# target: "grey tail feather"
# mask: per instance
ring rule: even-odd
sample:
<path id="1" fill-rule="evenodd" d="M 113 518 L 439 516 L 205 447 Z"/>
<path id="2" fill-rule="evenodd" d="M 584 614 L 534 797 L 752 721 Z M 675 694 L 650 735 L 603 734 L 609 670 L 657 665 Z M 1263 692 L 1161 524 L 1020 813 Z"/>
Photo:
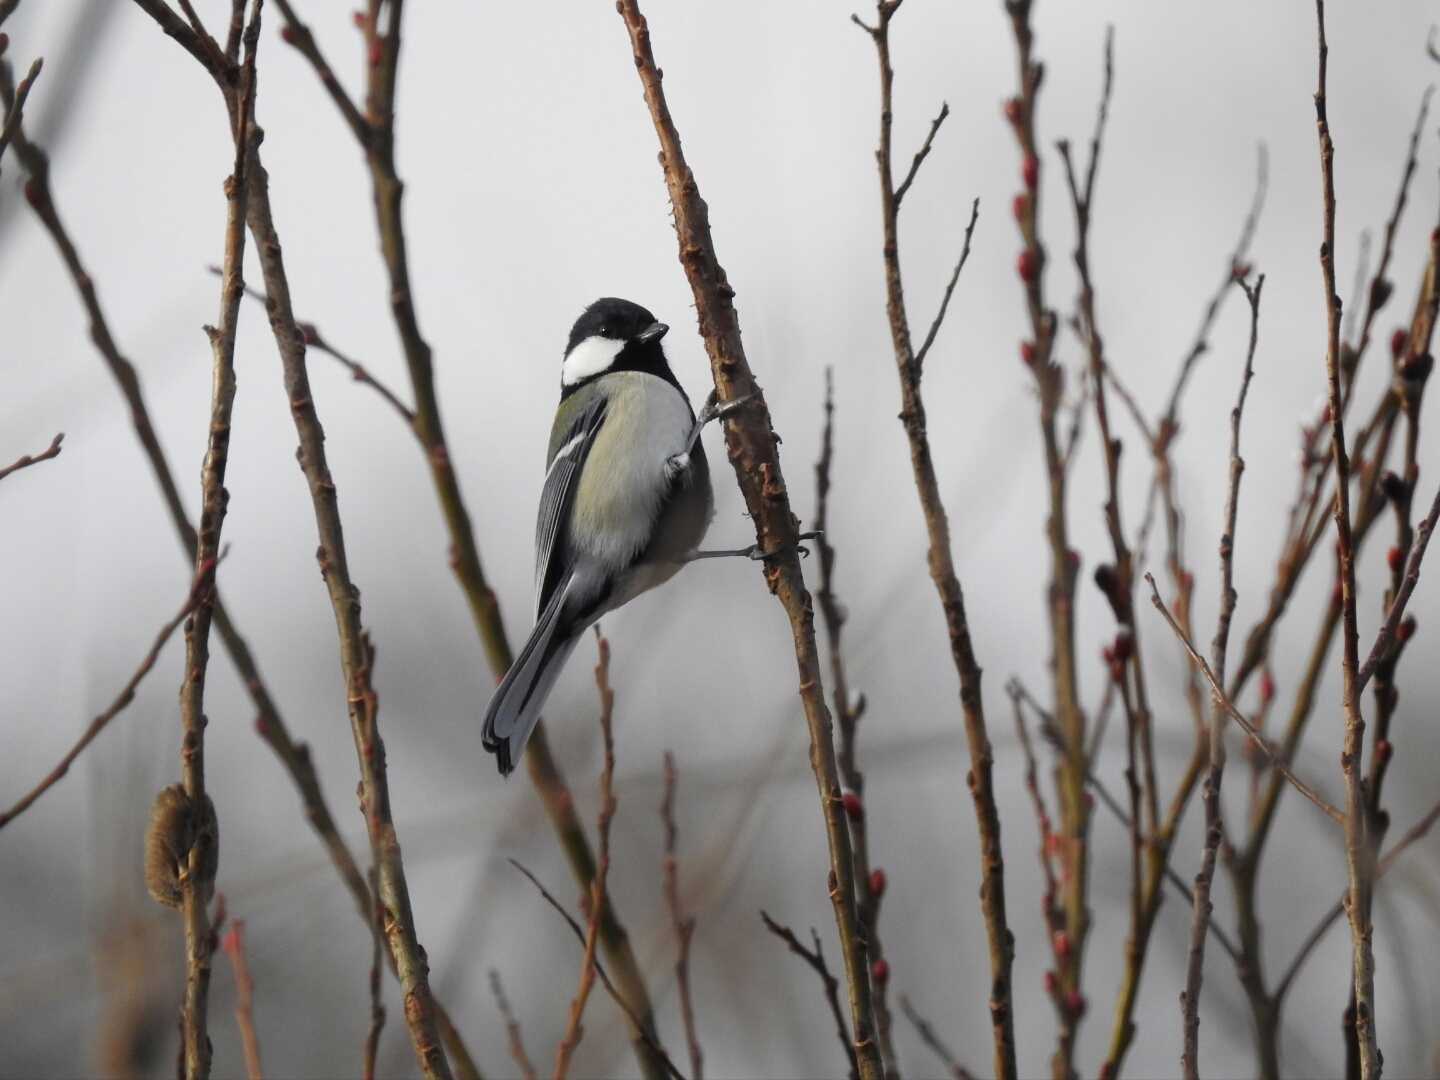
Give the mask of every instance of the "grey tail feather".
<path id="1" fill-rule="evenodd" d="M 513 770 L 533 730 L 548 695 L 579 639 L 580 633 L 561 633 L 558 627 L 565 588 L 558 588 L 520 653 L 495 692 L 488 706 L 482 731 L 482 739 L 486 750 L 496 755 L 500 774 L 507 775 Z"/>

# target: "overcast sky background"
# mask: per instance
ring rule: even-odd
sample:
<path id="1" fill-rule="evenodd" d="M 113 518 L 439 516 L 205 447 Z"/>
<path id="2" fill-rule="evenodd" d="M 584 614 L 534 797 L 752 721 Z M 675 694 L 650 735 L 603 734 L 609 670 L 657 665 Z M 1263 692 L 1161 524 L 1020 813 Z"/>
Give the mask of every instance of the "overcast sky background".
<path id="1" fill-rule="evenodd" d="M 655 51 L 778 432 L 796 512 L 811 514 L 824 366 L 835 365 L 838 442 L 832 515 L 852 681 L 871 701 L 862 736 L 873 858 L 891 877 L 881 924 L 897 992 L 907 993 L 977 1073 L 991 1060 L 975 834 L 954 673 L 925 560 L 885 320 L 874 150 L 879 114 L 874 49 L 839 3 L 648 3 Z M 398 144 L 415 296 L 435 361 L 453 456 L 514 642 L 529 630 L 533 521 L 563 345 L 572 319 L 597 295 L 632 297 L 674 326 L 666 345 L 680 381 L 698 401 L 709 378 L 680 267 L 652 129 L 613 5 L 570 3 L 408 5 Z M 1064 315 L 1072 305 L 1071 222 L 1052 140 L 1089 138 L 1106 23 L 1116 29 L 1116 88 L 1096 197 L 1092 260 L 1108 357 L 1152 414 L 1160 406 L 1252 198 L 1257 143 L 1270 148 L 1270 194 L 1251 257 L 1268 278 L 1243 445 L 1236 644 L 1265 604 L 1294 478 L 1298 433 L 1324 393 L 1313 7 L 1303 0 L 1183 5 L 1115 1 L 1036 5 L 1049 299 Z M 660 896 L 659 761 L 668 747 L 680 760 L 682 880 L 699 921 L 692 967 L 708 1071 L 714 1076 L 834 1074 L 841 1062 L 812 974 L 764 934 L 756 909 L 833 938 L 820 827 L 784 618 L 750 563 L 704 563 L 607 620 L 618 699 L 617 904 L 635 939 L 670 1047 L 682 1047 Z M 900 244 L 914 323 L 928 326 L 975 196 L 982 201 L 973 254 L 925 373 L 931 434 L 985 683 L 1004 821 L 1022 1072 L 1045 1072 L 1053 1043 L 1033 825 L 1002 685 L 1017 674 L 1046 697 L 1042 464 L 1009 209 L 1020 167 L 1000 106 L 1015 86 L 1013 46 L 1001 3 L 911 2 L 893 23 L 897 163 L 906 164 L 943 99 L 952 113 L 904 208 Z M 377 397 L 317 353 L 309 365 L 377 662 L 395 812 L 432 977 L 488 1074 L 512 1071 L 484 971 L 500 969 L 536 1060 L 548 1061 L 574 990 L 579 950 L 504 857 L 520 856 L 566 900 L 576 892 L 527 779 L 499 780 L 477 731 L 491 680 L 447 564 L 444 528 L 414 441 Z M 45 771 L 124 681 L 183 596 L 190 573 L 54 246 L 17 195 L 23 170 L 8 154 L 0 184 L 0 458 L 7 462 L 66 431 L 64 454 L 0 487 L 0 783 L 7 803 Z M 94 278 L 120 347 L 138 366 L 162 440 L 193 508 L 208 417 L 210 354 L 201 326 L 216 319 L 229 137 L 219 96 L 196 62 L 122 0 L 30 0 L 7 25 L 12 63 L 47 57 L 26 118 L 53 150 L 55 199 Z M 0 1073 L 65 1076 L 94 1068 L 104 1003 L 96 946 L 135 917 L 157 943 L 145 979 L 158 998 L 156 1073 L 172 1069 L 179 925 L 142 895 L 138 836 L 152 795 L 178 776 L 178 640 L 125 712 L 57 788 L 0 838 Z M 355 1072 L 367 1021 L 368 935 L 300 814 L 290 783 L 251 729 L 252 709 L 218 643 L 210 669 L 207 779 L 224 833 L 219 887 L 248 926 L 266 1068 L 296 1077 Z M 260 308 L 247 304 L 241 322 L 222 587 L 356 850 L 364 845 L 331 611 L 316 570 L 314 526 L 272 339 Z M 257 116 L 297 311 L 408 397 L 362 162 L 348 130 L 267 7 Z M 1338 280 L 1349 301 L 1361 230 L 1379 231 L 1389 213 L 1421 93 L 1440 69 L 1424 55 L 1433 4 L 1330 4 L 1330 114 L 1336 145 Z M 1385 883 L 1377 906 L 1378 1028 L 1390 1076 L 1434 1071 L 1440 998 L 1435 942 L 1440 843 L 1431 837 Z M 1190 391 L 1176 453 L 1203 640 L 1213 622 L 1228 428 L 1249 322 L 1235 292 Z M 1339 836 L 1311 808 L 1287 797 L 1261 881 L 1271 978 L 1344 885 Z M 1398 834 L 1436 799 L 1438 587 L 1429 574 L 1411 600 L 1422 627 L 1402 669 L 1397 758 L 1385 791 Z M 1107 1044 L 1127 915 L 1126 835 L 1099 817 L 1081 1069 L 1094 1072 Z M 1284 1063 L 1296 1075 L 1338 1071 L 1348 942 L 1342 926 L 1323 945 L 1285 1010 Z M 1176 1073 L 1188 908 L 1165 904 L 1143 984 L 1133 1075 Z M 1395 299 L 1380 320 L 1358 405 L 1367 414 L 1384 382 L 1385 340 L 1412 308 L 1437 200 L 1436 118 L 1431 117 L 1394 263 Z M 582 645 L 548 708 L 552 742 L 588 821 L 595 808 L 594 648 Z M 1202 1009 L 1202 1071 L 1253 1074 L 1249 1017 L 1232 967 L 1212 948 Z M 1178 649 L 1142 604 L 1166 792 L 1190 749 Z M 1331 584 L 1319 557 L 1277 642 L 1276 680 L 1288 703 Z M 1340 799 L 1338 652 L 1299 765 L 1333 801 Z M 1087 573 L 1104 555 L 1100 458 L 1088 431 L 1069 502 Z M 346 4 L 300 3 L 346 85 L 357 88 L 364 56 Z M 594 998 L 578 1065 L 585 1075 L 634 1071 L 611 1003 Z M 1087 707 L 1099 701 L 1111 614 L 1082 585 L 1080 650 Z M 230 973 L 218 962 L 211 1006 L 218 1072 L 239 1070 Z M 713 431 L 718 547 L 753 538 Z M 1142 442 L 1122 414 L 1125 518 L 1137 526 L 1150 470 Z M 1362 646 L 1378 624 L 1385 539 L 1373 540 L 1362 566 Z M 413 1070 L 395 991 L 387 981 L 386 1068 Z M 933 1076 L 938 1066 L 897 1018 L 906 1073 Z M 1175 854 L 1187 879 L 1199 864 L 1198 801 Z M 1423 500 L 1438 471 L 1433 423 L 1421 441 Z M 1125 748 L 1115 737 L 1099 768 L 1119 788 Z M 49 96 L 82 71 L 67 113 Z M 229 4 L 205 0 L 196 6 L 217 27 Z M 1073 368 L 1081 350 L 1067 333 L 1059 357 Z M 1232 918 L 1222 873 L 1217 910 Z"/>

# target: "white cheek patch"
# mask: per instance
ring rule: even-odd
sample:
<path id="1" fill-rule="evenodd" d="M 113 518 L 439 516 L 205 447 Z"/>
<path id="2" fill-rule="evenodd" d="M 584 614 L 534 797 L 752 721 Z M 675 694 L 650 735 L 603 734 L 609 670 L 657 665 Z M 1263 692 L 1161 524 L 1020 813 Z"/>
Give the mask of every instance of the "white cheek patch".
<path id="1" fill-rule="evenodd" d="M 625 348 L 626 342 L 594 335 L 580 342 L 565 358 L 562 365 L 562 384 L 568 386 L 574 385 L 588 378 L 599 374 L 609 369 L 620 352 Z"/>

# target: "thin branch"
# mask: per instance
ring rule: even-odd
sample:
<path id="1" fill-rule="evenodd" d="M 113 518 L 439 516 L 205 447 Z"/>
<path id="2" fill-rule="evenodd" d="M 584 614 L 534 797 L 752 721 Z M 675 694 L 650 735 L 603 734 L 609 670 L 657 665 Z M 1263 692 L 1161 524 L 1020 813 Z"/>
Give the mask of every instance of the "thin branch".
<path id="1" fill-rule="evenodd" d="M 206 451 L 201 469 L 201 509 L 195 557 L 196 571 L 217 561 L 229 497 L 225 487 L 236 385 L 234 357 L 242 287 L 250 164 L 258 142 L 253 122 L 256 90 L 256 59 L 261 23 L 261 0 L 253 0 L 244 37 L 245 56 L 233 111 L 233 167 L 225 183 L 226 215 L 219 327 L 205 327 L 212 351 L 212 386 Z M 212 1051 L 207 1018 L 213 935 L 207 915 L 217 861 L 218 836 L 213 826 L 199 829 L 188 854 L 188 871 L 181 877 L 186 964 L 186 984 L 182 1015 L 185 1073 L 192 1080 L 209 1077 Z M 205 695 L 214 594 L 205 594 L 186 626 L 186 657 L 180 692 L 180 715 L 182 731 L 181 778 L 187 796 L 193 806 L 209 805 L 205 779 Z"/>
<path id="2" fill-rule="evenodd" d="M 975 807 L 981 851 L 981 902 L 990 961 L 989 1003 L 995 1075 L 1009 1080 L 1016 1075 L 1012 997 L 1013 939 L 1007 919 L 1001 830 L 993 783 L 993 753 L 984 716 L 981 669 L 974 652 L 962 586 L 954 565 L 949 524 L 927 432 L 926 409 L 921 386 L 921 360 L 933 344 L 967 255 L 978 212 L 978 201 L 974 203 L 961 254 L 947 287 L 940 309 L 920 350 L 915 352 L 905 300 L 899 252 L 899 197 L 894 182 L 892 147 L 894 71 L 890 51 L 890 25 L 899 5 L 888 0 L 877 0 L 875 27 L 865 27 L 875 45 L 880 87 L 878 148 L 876 154 L 879 181 L 886 308 L 901 395 L 900 418 L 909 447 L 913 476 L 928 539 L 928 567 L 944 617 L 959 688 L 959 697 L 970 762 L 968 784 Z"/>
<path id="3" fill-rule="evenodd" d="M 365 1080 L 375 1080 L 379 1045 L 386 1017 L 386 1012 L 382 999 L 380 975 L 384 944 L 383 906 L 380 896 L 379 874 L 378 867 L 372 865 L 368 877 L 373 910 L 376 914 L 371 923 L 372 950 L 368 987 L 370 999 L 370 1020 L 362 1050 L 362 1075 Z"/>
<path id="4" fill-rule="evenodd" d="M 1342 769 L 1345 782 L 1345 847 L 1349 900 L 1347 907 L 1352 930 L 1356 1036 L 1362 1080 L 1377 1080 L 1382 1067 L 1376 1035 L 1371 909 L 1374 865 L 1364 801 L 1362 762 L 1365 724 L 1361 714 L 1358 679 L 1358 630 L 1356 608 L 1355 551 L 1350 504 L 1350 465 L 1344 432 L 1340 349 L 1341 303 L 1336 290 L 1334 265 L 1336 204 L 1333 169 L 1334 148 L 1327 115 L 1327 61 L 1324 0 L 1316 0 L 1318 59 L 1317 88 L 1314 99 L 1320 153 L 1323 212 L 1323 238 L 1320 251 L 1328 330 L 1326 368 L 1336 495 L 1334 513 L 1337 534 L 1343 622 L 1342 697 L 1345 718 Z"/>
<path id="5" fill-rule="evenodd" d="M 907 173 L 895 191 L 894 199 L 897 209 L 914 181 L 921 165 L 930 152 L 935 137 L 950 111 L 947 102 L 942 102 L 942 107 L 934 120 L 920 149 L 915 155 Z"/>
<path id="6" fill-rule="evenodd" d="M 334 359 L 348 370 L 354 381 L 370 387 L 402 418 L 408 428 L 415 432 L 415 412 L 363 365 L 330 343 L 315 324 L 297 319 L 297 325 L 304 336 L 307 347 L 318 351 Z M 262 305 L 267 305 L 267 298 L 263 292 L 247 286 L 245 290 L 246 295 Z M 211 265 L 209 272 L 219 274 L 219 269 Z"/>
<path id="7" fill-rule="evenodd" d="M 733 415 L 726 426 L 727 451 L 761 551 L 777 553 L 764 561 L 765 582 L 786 613 L 794 647 L 799 691 L 811 744 L 811 760 L 829 848 L 830 890 L 848 990 L 862 1080 L 879 1080 L 884 1072 L 875 1036 L 870 983 L 853 886 L 853 856 L 844 812 L 814 628 L 813 605 L 805 584 L 797 551 L 798 519 L 793 513 L 778 454 L 778 442 L 763 393 L 747 361 L 733 302 L 734 290 L 718 260 L 708 221 L 708 211 L 687 161 L 665 97 L 647 25 L 636 0 L 619 0 L 617 10 L 627 30 L 636 71 L 661 148 L 660 159 L 673 211 L 680 259 L 690 285 L 719 401 L 747 398 L 747 407 Z"/>
<path id="8" fill-rule="evenodd" d="M 963 269 L 969 257 L 972 237 L 978 218 L 978 205 L 979 201 L 978 197 L 973 200 L 971 216 L 964 235 L 961 253 L 948 281 L 938 310 L 922 343 L 913 360 L 917 375 L 922 371 L 925 359 L 936 338 L 947 313 L 949 304 Z M 898 195 L 896 201 L 898 209 Z"/>
<path id="9" fill-rule="evenodd" d="M 939 1038 L 931 1024 L 914 1009 L 908 997 L 901 994 L 899 1001 L 903 1013 L 915 1029 L 918 1036 L 926 1047 L 930 1049 L 941 1062 L 953 1080 L 973 1080 L 973 1075 L 958 1062 L 953 1054 Z"/>
<path id="10" fill-rule="evenodd" d="M 663 1066 L 666 1074 L 678 1080 L 686 1080 L 662 1048 L 640 1025 L 638 1018 L 625 998 L 616 988 L 604 966 L 597 958 L 595 962 L 596 973 L 614 1002 L 649 1042 L 649 1048 Z M 514 858 L 507 858 L 508 862 L 531 882 L 545 900 L 565 921 L 578 940 L 584 945 L 586 938 L 586 931 L 530 870 Z"/>
<path id="11" fill-rule="evenodd" d="M 492 969 L 489 973 L 491 988 L 506 1028 L 509 1052 L 518 1069 L 523 1080 L 536 1080 L 537 1072 L 525 1049 L 520 1025 L 513 1012 L 504 991 L 499 973 Z"/>
<path id="12" fill-rule="evenodd" d="M 61 445 L 64 438 L 64 432 L 56 434 L 47 449 L 34 455 L 24 455 L 11 465 L 0 470 L 0 479 L 3 479 L 13 473 L 38 463 L 56 458 L 61 452 Z"/>
<path id="13" fill-rule="evenodd" d="M 253 992 L 254 986 L 245 952 L 244 935 L 245 921 L 233 918 L 228 931 L 224 935 L 222 947 L 232 964 L 236 987 L 235 1015 L 241 1037 L 247 1080 L 261 1080 L 263 1075 L 259 1044 L 254 1023 L 253 1008 Z"/>
<path id="14" fill-rule="evenodd" d="M 145 657 L 108 708 L 94 718 L 73 746 L 50 773 L 8 810 L 0 814 L 0 830 L 25 811 L 51 787 L 66 775 L 71 765 L 105 727 L 112 720 L 130 704 L 140 683 L 154 666 L 170 637 L 200 603 L 205 594 L 212 590 L 216 563 L 205 564 L 192 580 L 185 603 L 176 615 L 162 627 Z"/>
<path id="15" fill-rule="evenodd" d="M 18 131 L 23 117 L 23 109 L 31 89 L 43 68 L 43 57 L 33 61 L 26 75 L 17 88 L 12 101 L 8 101 L 3 127 L 0 127 L 0 160 Z"/>
<path id="16" fill-rule="evenodd" d="M 660 813 L 665 836 L 662 890 L 677 944 L 677 957 L 675 968 L 683 1025 L 687 1041 L 693 1080 L 703 1080 L 703 1053 L 697 1036 L 689 973 L 690 948 L 696 924 L 695 917 L 685 914 L 681 904 L 679 884 L 675 806 L 677 776 L 673 754 L 666 750 L 663 760 L 664 791 Z"/>
<path id="17" fill-rule="evenodd" d="M 584 951 L 577 993 L 572 1002 L 567 1025 L 558 1044 L 554 1080 L 564 1080 L 583 1035 L 582 1018 L 594 983 L 600 918 L 604 905 L 610 861 L 610 829 L 617 805 L 613 791 L 614 759 L 613 725 L 614 694 L 608 680 L 610 647 L 597 625 L 595 630 L 598 652 L 595 679 L 600 699 L 599 722 L 602 736 L 603 762 L 600 780 L 600 807 L 597 824 L 599 858 L 597 870 L 588 899 L 588 914 Z"/>
<path id="18" fill-rule="evenodd" d="M 852 1045 L 838 997 L 838 980 L 832 975 L 824 958 L 819 934 L 812 928 L 813 949 L 806 949 L 797 938 L 791 929 L 775 922 L 763 909 L 760 914 L 765 927 L 788 946 L 790 951 L 804 960 L 818 976 L 821 981 L 832 1016 L 836 1024 L 838 1037 L 849 1061 L 849 1075 L 853 1078 L 859 1075 L 859 1065 L 855 1050 Z"/>
<path id="19" fill-rule="evenodd" d="M 892 1035 L 892 1018 L 888 1003 L 889 967 L 877 926 L 886 880 L 883 869 L 871 869 L 868 825 L 864 810 L 865 778 L 859 765 L 857 747 L 859 725 L 868 705 L 863 694 L 852 694 L 844 660 L 843 631 L 849 616 L 835 592 L 836 550 L 829 537 L 829 513 L 834 451 L 834 419 L 833 370 L 826 368 L 824 420 L 820 454 L 815 467 L 816 495 L 815 524 L 820 575 L 815 596 L 828 641 L 833 709 L 839 730 L 837 764 L 846 795 L 860 811 L 848 813 L 853 857 L 853 869 L 858 911 L 870 961 L 876 1033 L 887 1078 L 894 1080 L 900 1075 Z"/>
<path id="20" fill-rule="evenodd" d="M 1153 576 L 1147 572 L 1145 579 L 1152 589 L 1152 602 L 1174 632 L 1195 666 L 1210 685 L 1212 694 L 1229 717 L 1233 720 L 1250 736 L 1266 755 L 1271 765 L 1303 795 L 1337 824 L 1344 824 L 1345 815 L 1298 778 L 1275 752 L 1249 719 L 1237 710 L 1219 685 L 1209 665 L 1196 650 L 1160 597 Z"/>
<path id="21" fill-rule="evenodd" d="M 1431 536 L 1440 517 L 1440 488 L 1425 519 L 1416 528 L 1414 542 L 1410 550 L 1400 588 L 1391 604 L 1370 652 L 1355 678 L 1355 692 L 1357 696 L 1365 689 L 1377 666 L 1392 648 L 1409 599 L 1419 579 L 1420 566 Z"/>
<path id="22" fill-rule="evenodd" d="M 288 0 L 274 0 L 285 22 L 283 33 L 284 40 L 298 51 L 309 63 L 359 143 L 363 147 L 369 144 L 372 132 L 371 125 L 362 115 L 350 96 L 341 84 L 321 52 L 309 28 L 300 21 Z"/>
<path id="23" fill-rule="evenodd" d="M 1203 789 L 1206 824 L 1201 867 L 1195 885 L 1185 987 L 1181 995 L 1183 1035 L 1182 1069 L 1188 1080 L 1199 1080 L 1199 1004 L 1203 978 L 1203 957 L 1213 909 L 1210 897 L 1216 861 L 1223 834 L 1221 789 L 1226 761 L 1224 737 L 1226 714 L 1217 697 L 1214 703 L 1209 728 L 1209 768 Z M 1232 410 L 1227 494 L 1219 549 L 1221 580 L 1217 628 L 1212 647 L 1216 685 L 1223 685 L 1230 627 L 1237 598 L 1232 575 L 1240 485 L 1245 465 L 1240 453 L 1240 435 L 1243 412 L 1253 374 L 1253 362 L 1258 339 L 1259 306 L 1265 278 L 1262 274 L 1253 289 L 1241 280 L 1251 310 L 1250 341 L 1237 402 Z"/>

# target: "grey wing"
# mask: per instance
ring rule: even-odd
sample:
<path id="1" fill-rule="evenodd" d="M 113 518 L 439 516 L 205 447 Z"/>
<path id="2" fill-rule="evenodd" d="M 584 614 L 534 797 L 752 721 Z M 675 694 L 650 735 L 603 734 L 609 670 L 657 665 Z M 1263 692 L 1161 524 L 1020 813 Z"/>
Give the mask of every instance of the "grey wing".
<path id="1" fill-rule="evenodd" d="M 605 397 L 598 397 L 576 420 L 550 464 L 541 494 L 536 527 L 536 618 L 543 611 L 557 586 L 563 582 L 569 563 L 568 545 L 562 541 L 583 466 L 604 419 L 607 403 Z"/>

